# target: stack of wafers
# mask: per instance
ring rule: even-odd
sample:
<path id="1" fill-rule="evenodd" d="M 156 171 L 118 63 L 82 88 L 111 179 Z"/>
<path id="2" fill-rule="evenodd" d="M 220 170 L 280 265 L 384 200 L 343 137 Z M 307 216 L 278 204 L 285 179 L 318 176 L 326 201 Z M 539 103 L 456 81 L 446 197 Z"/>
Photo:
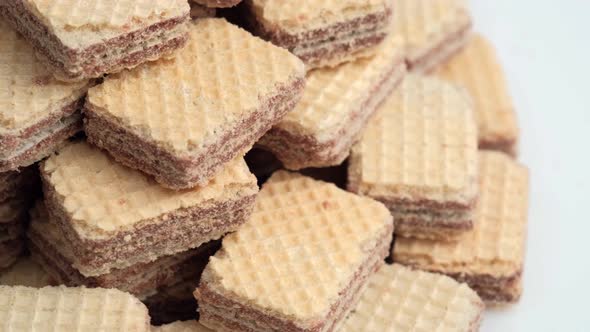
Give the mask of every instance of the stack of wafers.
<path id="1" fill-rule="evenodd" d="M 477 331 L 486 306 L 513 303 L 521 297 L 528 207 L 528 170 L 517 161 L 518 126 L 503 73 L 491 43 L 472 30 L 472 19 L 464 0 L 346 0 L 342 1 L 206 0 L 8 0 L 0 3 L 0 328 L 4 331 Z"/>

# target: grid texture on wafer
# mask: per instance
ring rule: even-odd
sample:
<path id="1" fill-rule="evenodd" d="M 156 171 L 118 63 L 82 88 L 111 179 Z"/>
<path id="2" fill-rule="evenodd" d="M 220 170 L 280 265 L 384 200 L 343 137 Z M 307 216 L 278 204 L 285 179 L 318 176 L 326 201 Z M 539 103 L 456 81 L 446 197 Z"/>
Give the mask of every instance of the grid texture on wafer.
<path id="1" fill-rule="evenodd" d="M 368 258 L 366 254 L 378 244 L 379 238 L 392 229 L 392 218 L 388 211 L 381 203 L 343 191 L 332 184 L 319 181 L 297 174 L 280 171 L 275 173 L 263 187 L 257 199 L 255 209 L 250 220 L 236 232 L 224 238 L 221 251 L 211 258 L 202 280 L 215 279 L 216 286 L 261 310 L 271 310 L 275 315 L 303 320 L 325 319 L 330 308 L 351 281 L 354 274 Z"/>
<path id="2" fill-rule="evenodd" d="M 453 86 L 437 79 L 408 75 L 401 85 L 382 105 L 365 130 L 361 139 L 352 149 L 349 176 L 356 187 L 355 191 L 375 197 L 403 197 L 407 199 L 426 199 L 440 201 L 454 201 L 469 202 L 476 196 L 477 186 L 477 130 L 471 106 L 467 95 Z"/>
<path id="3" fill-rule="evenodd" d="M 18 286 L 0 286 L 0 329 L 4 331 L 86 331 L 127 331 L 132 332 L 149 331 L 149 316 L 146 307 L 137 299 L 131 295 L 114 289 L 87 288 L 45 287 L 40 289 Z"/>
<path id="4" fill-rule="evenodd" d="M 25 257 L 19 259 L 16 263 L 7 270 L 1 273 L 0 274 L 0 285 L 15 286 L 38 287 L 43 287 L 51 285 L 51 278 L 43 269 L 30 258 L 23 258 Z"/>
<path id="5" fill-rule="evenodd" d="M 446 276 L 406 268 L 397 264 L 384 266 L 374 275 L 370 278 L 368 286 L 355 310 L 343 324 L 342 331 L 346 332 L 359 331 L 408 331 L 423 332 L 438 331 L 442 332 L 451 331 L 472 331 L 476 329 L 483 307 L 483 303 L 476 293 L 465 284 L 461 284 Z"/>
<path id="6" fill-rule="evenodd" d="M 465 48 L 437 71 L 436 75 L 442 78 L 461 85 L 468 90 L 473 100 L 475 113 L 478 123 L 479 137 L 480 141 L 491 142 L 502 140 L 515 141 L 518 136 L 517 122 L 511 98 L 508 91 L 504 74 L 494 49 L 490 42 L 480 35 L 475 35 L 470 41 Z"/>
<path id="7" fill-rule="evenodd" d="M 110 38 L 166 20 L 187 15 L 190 9 L 187 1 L 179 0 L 104 0 L 98 1 L 76 0 L 25 0 L 26 4 L 31 12 L 37 16 L 52 32 L 58 36 L 61 42 L 70 47 L 76 47 L 97 43 Z"/>
<path id="8" fill-rule="evenodd" d="M 388 0 L 330 0 L 324 1 L 306 0 L 294 2 L 290 1 L 256 0 L 245 0 L 254 10 L 259 20 L 266 24 L 270 27 L 274 26 L 287 31 L 294 33 L 304 30 L 316 28 L 327 25 L 350 20 L 376 12 L 385 10 L 389 5 Z"/>
<path id="9" fill-rule="evenodd" d="M 63 107 L 75 101 L 83 95 L 88 82 L 66 83 L 60 82 L 54 79 L 44 65 L 36 59 L 33 48 L 6 23 L 4 19 L 0 19 L 0 79 L 0 135 L 14 135 L 56 112 L 61 111 Z"/>
<path id="10" fill-rule="evenodd" d="M 524 257 L 528 200 L 528 170 L 502 153 L 481 151 L 479 155 L 480 173 L 480 194 L 475 216 L 474 230 L 467 233 L 455 242 L 440 242 L 424 240 L 397 238 L 394 250 L 394 257 L 398 261 L 437 271 L 448 273 L 472 273 L 496 276 L 509 276 L 519 271 L 522 267 Z"/>
<path id="11" fill-rule="evenodd" d="M 141 66 L 133 70 L 110 76 L 102 85 L 90 90 L 88 99 L 93 111 L 111 119 L 128 129 L 171 151 L 184 156 L 190 156 L 191 152 L 215 142 L 223 132 L 262 106 L 262 100 L 277 93 L 278 87 L 291 85 L 294 80 L 303 76 L 304 67 L 301 61 L 284 49 L 274 46 L 223 20 L 223 19 L 200 19 L 191 24 L 189 42 L 173 60 L 162 60 Z"/>
<path id="12" fill-rule="evenodd" d="M 353 112 L 357 111 L 362 108 L 363 103 L 373 91 L 376 85 L 381 82 L 386 71 L 390 71 L 393 63 L 399 63 L 403 61 L 404 53 L 401 39 L 394 37 L 386 39 L 379 48 L 375 56 L 346 63 L 334 68 L 324 68 L 315 70 L 309 73 L 306 78 L 306 85 L 302 99 L 297 105 L 276 127 L 287 130 L 296 131 L 303 135 L 307 135 L 313 137 L 320 142 L 328 140 L 342 130 L 344 125 L 349 122 Z"/>
<path id="13" fill-rule="evenodd" d="M 195 320 L 190 321 L 178 321 L 170 324 L 159 326 L 153 326 L 151 331 L 154 332 L 210 332 L 214 331 L 200 324 Z"/>
<path id="14" fill-rule="evenodd" d="M 183 191 L 176 191 L 163 188 L 152 179 L 139 172 L 118 164 L 104 152 L 83 142 L 76 142 L 68 145 L 44 162 L 41 167 L 46 184 L 52 188 L 72 221 L 72 225 L 78 232 L 83 233 L 96 231 L 113 232 L 151 218 L 155 218 L 169 212 L 198 205 L 206 206 L 212 202 L 224 201 L 234 198 L 240 188 L 255 186 L 256 180 L 241 157 L 233 160 L 215 177 L 205 186 Z"/>
<path id="15" fill-rule="evenodd" d="M 394 0 L 394 31 L 402 36 L 405 41 L 408 54 L 410 58 L 416 58 L 424 55 L 437 45 L 448 39 L 450 35 L 456 32 L 471 21 L 470 15 L 464 0 Z"/>

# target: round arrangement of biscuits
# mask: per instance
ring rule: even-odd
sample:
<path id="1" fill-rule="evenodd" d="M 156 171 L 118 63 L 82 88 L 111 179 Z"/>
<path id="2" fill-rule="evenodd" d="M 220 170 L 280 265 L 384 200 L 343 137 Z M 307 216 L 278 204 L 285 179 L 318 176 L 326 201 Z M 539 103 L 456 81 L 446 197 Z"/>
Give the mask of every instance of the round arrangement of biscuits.
<path id="1" fill-rule="evenodd" d="M 494 47 L 472 28 L 472 17 L 463 0 L 2 0 L 0 12 L 0 331 L 186 331 L 478 331 L 487 306 L 506 306 L 519 300 L 521 294 L 528 205 L 528 169 L 516 160 L 519 131 L 514 109 Z"/>

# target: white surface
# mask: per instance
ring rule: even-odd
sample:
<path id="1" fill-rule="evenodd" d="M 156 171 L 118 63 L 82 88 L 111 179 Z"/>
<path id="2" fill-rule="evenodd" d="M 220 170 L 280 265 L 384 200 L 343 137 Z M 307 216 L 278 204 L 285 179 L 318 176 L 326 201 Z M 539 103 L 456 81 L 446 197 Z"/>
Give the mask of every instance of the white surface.
<path id="1" fill-rule="evenodd" d="M 520 160 L 529 166 L 531 173 L 531 194 L 529 218 L 528 246 L 524 278 L 524 292 L 520 303 L 502 310 L 487 310 L 481 331 L 590 331 L 590 221 L 585 209 L 590 207 L 590 87 L 590 0 L 516 0 L 471 0 L 476 29 L 491 39 L 495 44 L 506 71 L 518 114 L 521 128 Z"/>

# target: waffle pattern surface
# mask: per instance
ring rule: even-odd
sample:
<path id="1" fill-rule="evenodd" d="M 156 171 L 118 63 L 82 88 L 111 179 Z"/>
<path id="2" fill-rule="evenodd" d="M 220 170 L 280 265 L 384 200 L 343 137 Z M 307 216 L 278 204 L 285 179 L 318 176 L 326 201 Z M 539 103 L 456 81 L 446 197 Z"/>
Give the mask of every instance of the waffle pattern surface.
<path id="1" fill-rule="evenodd" d="M 508 91 L 504 74 L 493 46 L 482 35 L 475 35 L 470 41 L 465 48 L 437 71 L 435 75 L 463 86 L 469 91 L 475 105 L 475 113 L 478 123 L 479 137 L 480 141 L 489 142 L 494 142 L 498 140 L 516 140 L 518 136 L 518 126 L 511 98 Z"/>
<path id="2" fill-rule="evenodd" d="M 0 285 L 13 286 L 39 287 L 43 287 L 51 285 L 51 279 L 47 273 L 42 268 L 31 259 L 22 257 L 16 263 L 7 270 L 1 273 L 0 274 Z"/>
<path id="3" fill-rule="evenodd" d="M 480 195 L 476 213 L 474 230 L 469 232 L 456 242 L 439 242 L 422 240 L 397 238 L 393 254 L 396 261 L 412 264 L 426 269 L 449 273 L 470 273 L 483 274 L 501 277 L 514 274 L 522 268 L 525 248 L 526 226 L 528 203 L 528 170 L 500 152 L 480 152 Z"/>
<path id="4" fill-rule="evenodd" d="M 221 251 L 211 258 L 203 277 L 208 274 L 217 280 L 218 287 L 263 310 L 272 310 L 277 314 L 302 319 L 321 319 L 327 316 L 331 304 L 336 301 L 357 270 L 367 258 L 367 251 L 376 245 L 378 238 L 391 229 L 392 218 L 387 209 L 378 202 L 343 191 L 332 184 L 314 180 L 301 175 L 279 171 L 264 185 L 258 197 L 253 215 L 250 220 L 236 232 L 224 238 Z"/>
<path id="5" fill-rule="evenodd" d="M 351 174 L 355 174 L 359 192 L 373 196 L 389 197 L 402 195 L 407 198 L 425 198 L 444 201 L 456 199 L 457 195 L 467 195 L 468 200 L 475 196 L 477 187 L 477 129 L 468 97 L 453 86 L 437 79 L 408 75 L 399 88 L 384 103 L 365 129 L 362 139 L 353 147 L 351 155 Z"/>
<path id="6" fill-rule="evenodd" d="M 362 59 L 333 68 L 326 68 L 314 70 L 307 75 L 304 93 L 302 98 L 293 111 L 289 112 L 285 118 L 276 126 L 286 130 L 295 130 L 302 134 L 314 137 L 319 141 L 324 141 L 338 133 L 351 117 L 351 113 L 360 109 L 362 104 L 373 91 L 371 91 L 383 78 L 384 71 L 389 70 L 393 62 L 403 61 L 403 48 L 401 39 L 393 37 L 385 40 L 374 57 Z"/>
<path id="7" fill-rule="evenodd" d="M 78 99 L 83 93 L 89 82 L 65 83 L 55 80 L 43 64 L 37 60 L 32 47 L 7 24 L 4 19 L 0 19 L 0 74 L 0 136 L 6 134 L 16 134 L 50 115 L 52 111 L 60 111 L 62 107 Z"/>
<path id="8" fill-rule="evenodd" d="M 324 1 L 306 0 L 294 2 L 290 1 L 260 0 L 246 0 L 254 9 L 260 19 L 270 25 L 274 25 L 286 30 L 295 32 L 298 30 L 314 28 L 324 25 L 333 24 L 343 21 L 346 21 L 378 11 L 382 11 L 389 5 L 387 0 L 330 0 Z"/>
<path id="9" fill-rule="evenodd" d="M 446 276 L 409 269 L 397 264 L 383 266 L 369 281 L 368 287 L 355 310 L 344 323 L 342 332 L 371 331 L 407 331 L 424 332 L 437 331 L 441 332 L 452 331 L 475 331 L 483 308 L 483 303 L 476 293 L 465 284 L 461 284 Z"/>
<path id="10" fill-rule="evenodd" d="M 229 200 L 241 185 L 250 185 L 257 182 L 242 158 L 235 159 L 206 186 L 183 191 L 176 191 L 163 188 L 152 179 L 139 172 L 118 164 L 104 152 L 83 142 L 69 144 L 43 163 L 42 170 L 45 174 L 45 180 L 55 191 L 73 221 L 73 226 L 79 230 L 88 229 L 111 232 L 127 226 L 131 226 L 143 220 L 154 218 L 169 212 L 206 203 L 209 200 Z"/>
<path id="11" fill-rule="evenodd" d="M 403 36 L 406 43 L 407 50 L 410 54 L 410 57 L 423 55 L 431 50 L 430 48 L 439 44 L 448 39 L 450 35 L 454 33 L 471 21 L 470 15 L 464 0 L 394 0 L 394 19 L 395 31 Z"/>
<path id="12" fill-rule="evenodd" d="M 222 19 L 201 19 L 192 24 L 190 30 L 190 41 L 184 49 L 180 50 L 174 60 L 162 60 L 141 66 L 133 70 L 111 76 L 101 85 L 90 90 L 88 100 L 94 111 L 116 121 L 133 132 L 183 156 L 219 140 L 219 133 L 261 107 L 262 97 L 276 94 L 277 86 L 286 86 L 296 78 L 303 76 L 304 66 L 300 60 L 287 51 L 255 37 Z"/>
<path id="13" fill-rule="evenodd" d="M 7 331 L 66 331 L 77 332 L 119 331 L 134 332 L 149 331 L 149 316 L 146 308 L 141 302 L 131 295 L 114 289 L 99 289 L 52 287 L 37 288 L 0 286 L 0 330 Z"/>
<path id="14" fill-rule="evenodd" d="M 152 332 L 213 332 L 213 331 L 204 326 L 200 324 L 195 320 L 190 321 L 179 321 L 169 324 L 155 327 L 157 326 L 152 327 Z"/>
<path id="15" fill-rule="evenodd" d="M 42 19 L 49 23 L 53 29 L 90 29 L 129 29 L 129 25 L 135 25 L 168 17 L 180 16 L 187 6 L 186 1 L 180 0 L 103 0 L 99 1 L 77 0 L 25 0 L 36 12 Z"/>

